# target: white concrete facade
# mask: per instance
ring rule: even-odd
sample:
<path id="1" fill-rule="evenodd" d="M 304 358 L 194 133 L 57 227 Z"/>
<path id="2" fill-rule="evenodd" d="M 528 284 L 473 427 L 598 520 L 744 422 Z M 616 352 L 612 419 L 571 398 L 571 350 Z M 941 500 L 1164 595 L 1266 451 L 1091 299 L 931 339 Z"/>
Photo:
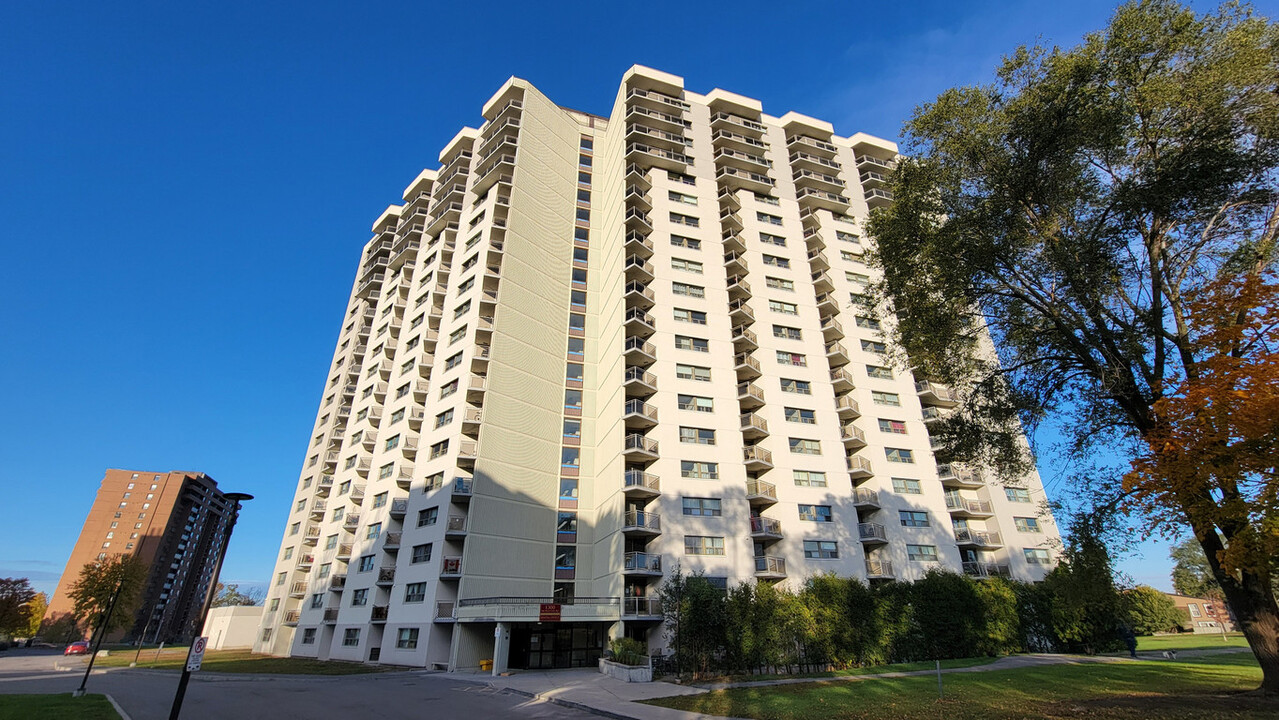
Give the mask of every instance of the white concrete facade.
<path id="1" fill-rule="evenodd" d="M 860 229 L 871 206 L 892 202 L 882 184 L 897 155 L 895 144 L 862 134 L 840 137 L 828 123 L 793 113 L 766 116 L 759 102 L 720 90 L 701 95 L 685 90 L 681 78 L 638 66 L 627 71 L 608 119 L 560 108 L 526 82 L 512 78 L 485 105 L 480 129 L 465 128 L 440 152 L 441 169 L 424 171 L 378 219 L 364 251 L 282 542 L 255 649 L 262 652 L 458 669 L 507 659 L 494 643 L 538 664 L 537 634 L 561 622 L 583 631 L 573 648 L 625 633 L 661 645 L 656 587 L 676 565 L 728 584 L 754 580 L 797 584 L 814 573 L 832 572 L 876 582 L 916 578 L 933 567 L 1038 580 L 1050 566 L 1057 532 L 1034 473 L 1005 486 L 978 468 L 934 457 L 926 427 L 957 401 L 951 392 L 890 364 L 882 351 L 884 318 L 863 302 L 864 284 L 872 278 Z"/>
<path id="2" fill-rule="evenodd" d="M 264 608 L 260 606 L 230 606 L 211 608 L 206 619 L 201 635 L 208 638 L 208 649 L 218 650 L 229 649 L 247 649 L 253 647 L 261 624 Z"/>

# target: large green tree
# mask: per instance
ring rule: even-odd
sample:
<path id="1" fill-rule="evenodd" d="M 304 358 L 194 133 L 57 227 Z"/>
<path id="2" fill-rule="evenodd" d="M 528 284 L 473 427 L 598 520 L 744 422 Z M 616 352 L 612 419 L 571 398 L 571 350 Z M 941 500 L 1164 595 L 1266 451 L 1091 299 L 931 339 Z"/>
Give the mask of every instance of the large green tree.
<path id="1" fill-rule="evenodd" d="M 133 625 L 148 567 L 141 559 L 130 555 L 114 555 L 86 565 L 82 568 L 77 580 L 67 592 L 73 604 L 72 613 L 78 624 L 89 628 L 92 633 L 105 632 L 127 628 Z M 111 597 L 119 592 L 114 608 L 111 608 Z M 108 609 L 112 609 L 108 619 Z"/>
<path id="2" fill-rule="evenodd" d="M 1276 328 L 1262 320 L 1274 295 L 1279 157 L 1279 28 L 1233 3 L 1202 16 L 1171 1 L 1151 0 L 1118 7 L 1108 27 L 1072 49 L 1019 48 L 1004 61 L 992 86 L 953 88 L 919 109 L 905 127 L 905 155 L 892 178 L 893 206 L 873 213 L 867 225 L 884 275 L 877 293 L 899 319 L 893 331 L 916 373 L 956 386 L 964 402 L 939 427 L 940 439 L 955 454 L 988 459 L 1007 471 L 1025 467 L 1027 460 L 1016 419 L 1032 425 L 1050 416 L 1073 428 L 1079 449 L 1107 444 L 1139 462 L 1177 449 L 1170 425 L 1228 421 L 1230 403 L 1275 389 L 1253 381 L 1248 368 L 1263 366 Z M 1177 463 L 1147 462 L 1120 487 L 1099 488 L 1166 531 L 1190 527 L 1264 671 L 1263 689 L 1279 693 L 1279 614 L 1269 581 L 1279 527 L 1274 448 L 1277 416 L 1251 410 L 1238 432 L 1207 433 L 1198 453 L 1179 453 Z M 1208 392 L 1195 386 L 1209 377 L 1230 377 L 1225 393 L 1217 380 Z M 1206 398 L 1171 407 L 1169 398 Z"/>
<path id="3" fill-rule="evenodd" d="M 18 635 L 26 633 L 31 624 L 32 602 L 37 594 L 31 589 L 28 578 L 0 578 L 0 634 L 9 635 Z"/>
<path id="4" fill-rule="evenodd" d="M 1196 540 L 1189 538 L 1170 547 L 1169 554 L 1174 563 L 1171 573 L 1172 588 L 1179 594 L 1199 598 L 1219 597 L 1221 593 L 1202 548 Z"/>
<path id="5" fill-rule="evenodd" d="M 1147 585 L 1137 585 L 1122 592 L 1122 605 L 1125 618 L 1136 634 L 1143 635 L 1177 630 L 1181 625 L 1182 617 L 1172 599 L 1161 591 Z"/>

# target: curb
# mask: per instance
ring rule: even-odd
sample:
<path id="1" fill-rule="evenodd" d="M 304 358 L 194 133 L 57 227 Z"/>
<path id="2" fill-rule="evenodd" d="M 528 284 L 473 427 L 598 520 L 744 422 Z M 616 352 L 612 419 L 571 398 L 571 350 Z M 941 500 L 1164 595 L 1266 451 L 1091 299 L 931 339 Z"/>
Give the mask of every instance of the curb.
<path id="1" fill-rule="evenodd" d="M 560 706 L 574 709 L 615 720 L 640 720 L 632 716 L 590 706 L 584 704 L 555 697 L 551 697 L 509 687 L 502 687 L 489 683 L 485 683 L 490 687 L 513 693 L 520 696 L 536 699 Z"/>
<path id="2" fill-rule="evenodd" d="M 122 720 L 132 720 L 131 716 L 126 712 L 114 698 L 113 696 L 105 692 L 104 695 L 114 709 Z"/>

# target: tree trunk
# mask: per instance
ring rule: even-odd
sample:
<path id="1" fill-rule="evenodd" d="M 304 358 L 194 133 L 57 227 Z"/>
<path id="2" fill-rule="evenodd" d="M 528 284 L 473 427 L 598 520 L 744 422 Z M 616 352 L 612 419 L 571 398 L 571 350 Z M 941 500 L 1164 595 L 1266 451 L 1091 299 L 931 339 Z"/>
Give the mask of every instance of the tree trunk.
<path id="1" fill-rule="evenodd" d="M 1239 573 L 1239 578 L 1223 570 L 1218 559 L 1218 552 L 1224 548 L 1219 537 L 1213 529 L 1200 540 L 1209 564 L 1223 592 L 1227 606 L 1234 616 L 1263 672 L 1261 690 L 1268 695 L 1279 695 L 1279 608 L 1267 578 L 1246 571 Z"/>

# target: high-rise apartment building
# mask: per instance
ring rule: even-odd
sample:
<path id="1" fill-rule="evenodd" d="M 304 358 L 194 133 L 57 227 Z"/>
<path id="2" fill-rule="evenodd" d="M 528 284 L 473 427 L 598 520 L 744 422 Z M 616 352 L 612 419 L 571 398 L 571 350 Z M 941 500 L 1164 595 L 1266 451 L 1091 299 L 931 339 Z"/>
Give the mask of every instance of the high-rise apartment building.
<path id="1" fill-rule="evenodd" d="M 72 603 L 67 594 L 85 565 L 116 555 L 135 555 L 150 567 L 133 626 L 121 633 L 120 637 L 143 638 L 148 642 L 187 642 L 194 636 L 216 557 L 221 553 L 229 505 L 213 479 L 202 473 L 174 471 L 160 472 L 108 469 L 45 615 L 49 619 L 72 611 Z"/>
<path id="2" fill-rule="evenodd" d="M 572 666 L 594 663 L 608 637 L 623 634 L 663 644 L 657 587 L 674 568 L 702 572 L 723 585 L 746 581 L 793 582 L 828 571 L 876 582 L 919 577 L 930 568 L 1037 579 L 1053 561 L 1050 541 L 1057 537 L 1036 475 L 1002 485 L 980 469 L 933 456 L 927 427 L 957 403 L 951 392 L 886 360 L 884 322 L 863 294 L 872 278 L 860 229 L 869 209 L 892 200 L 883 187 L 896 145 L 864 134 L 837 136 L 829 123 L 794 113 L 767 116 L 758 101 L 718 89 L 702 95 L 684 90 L 682 78 L 636 66 L 626 73 L 608 119 L 560 107 L 527 82 L 512 78 L 485 105 L 480 129 L 464 128 L 442 149 L 439 170 L 425 170 L 377 220 L 363 252 L 280 550 L 257 651 L 444 668 Z"/>

